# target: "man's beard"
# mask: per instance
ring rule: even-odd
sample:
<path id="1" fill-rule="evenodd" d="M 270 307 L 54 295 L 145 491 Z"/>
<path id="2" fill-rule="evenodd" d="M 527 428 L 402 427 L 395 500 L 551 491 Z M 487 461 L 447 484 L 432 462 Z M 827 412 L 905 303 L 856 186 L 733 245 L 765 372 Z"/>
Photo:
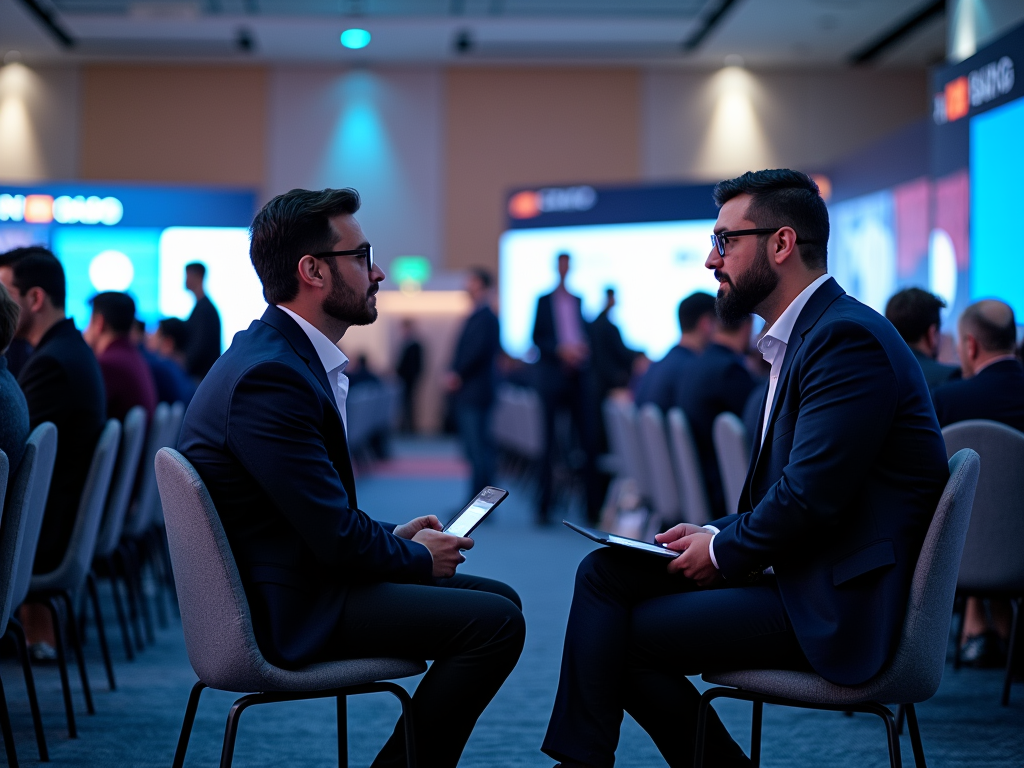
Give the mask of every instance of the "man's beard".
<path id="1" fill-rule="evenodd" d="M 758 246 L 753 264 L 743 276 L 734 276 L 730 281 L 731 289 L 724 296 L 720 287 L 715 306 L 717 315 L 724 323 L 729 324 L 738 322 L 753 312 L 755 308 L 775 290 L 779 281 L 779 276 L 770 266 L 767 253 L 767 237 Z"/>
<path id="2" fill-rule="evenodd" d="M 333 285 L 330 293 L 324 301 L 323 306 L 324 312 L 334 318 L 350 324 L 359 326 L 372 324 L 377 318 L 378 313 L 376 307 L 370 305 L 369 297 L 377 293 L 378 285 L 374 283 L 366 294 L 361 294 L 347 284 L 333 264 L 330 264 Z"/>

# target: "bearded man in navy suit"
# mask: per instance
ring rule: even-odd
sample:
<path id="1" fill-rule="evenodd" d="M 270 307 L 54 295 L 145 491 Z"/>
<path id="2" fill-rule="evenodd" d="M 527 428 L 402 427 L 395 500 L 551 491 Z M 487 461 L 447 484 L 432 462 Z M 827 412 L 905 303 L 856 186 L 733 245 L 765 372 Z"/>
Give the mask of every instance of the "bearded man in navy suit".
<path id="1" fill-rule="evenodd" d="M 720 211 L 707 264 L 720 283 L 716 309 L 725 322 L 754 311 L 768 328 L 758 347 L 772 368 L 738 511 L 706 526 L 679 525 L 655 538 L 681 555 L 666 566 L 661 558 L 609 548 L 591 553 L 579 567 L 564 648 L 559 687 L 543 750 L 567 766 L 611 767 L 624 709 L 647 731 L 671 766 L 692 766 L 699 694 L 686 676 L 711 671 L 757 668 L 812 669 L 832 682 L 854 686 L 876 676 L 891 658 L 905 615 L 911 577 L 930 520 L 949 474 L 944 446 L 921 368 L 890 322 L 849 296 L 825 271 L 829 215 L 815 183 L 803 173 L 772 169 L 719 183 L 714 192 Z M 710 715 L 706 758 L 715 766 L 746 766 L 750 762 L 715 715 Z"/>

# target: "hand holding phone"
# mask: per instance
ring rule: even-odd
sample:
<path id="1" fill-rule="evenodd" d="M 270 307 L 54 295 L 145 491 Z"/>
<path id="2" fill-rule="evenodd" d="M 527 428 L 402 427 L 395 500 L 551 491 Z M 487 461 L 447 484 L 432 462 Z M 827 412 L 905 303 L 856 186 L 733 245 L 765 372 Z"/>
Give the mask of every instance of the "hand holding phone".
<path id="1" fill-rule="evenodd" d="M 458 565 L 466 560 L 461 551 L 471 549 L 475 543 L 471 538 L 450 535 L 436 530 L 425 528 L 415 534 L 411 540 L 424 545 L 430 553 L 433 561 L 432 575 L 436 578 L 448 578 L 454 575 Z"/>

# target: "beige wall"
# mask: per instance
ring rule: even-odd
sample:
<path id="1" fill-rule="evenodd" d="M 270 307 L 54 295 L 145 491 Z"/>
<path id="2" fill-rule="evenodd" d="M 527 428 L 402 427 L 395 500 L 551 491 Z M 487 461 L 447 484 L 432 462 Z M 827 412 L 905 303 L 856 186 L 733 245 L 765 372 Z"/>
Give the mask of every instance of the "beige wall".
<path id="1" fill-rule="evenodd" d="M 517 186 L 569 183 L 615 183 L 641 180 L 640 136 L 641 130 L 641 72 L 631 69 L 512 68 L 449 69 L 446 86 L 444 149 L 446 160 L 444 237 L 447 268 L 456 270 L 471 265 L 497 266 L 498 238 L 506 222 L 504 207 L 507 191 Z"/>
<path id="2" fill-rule="evenodd" d="M 50 180 L 75 179 L 78 169 L 80 98 L 80 72 L 74 67 L 46 67 L 11 64 L 0 68 L 0 182 L 29 183 Z"/>
<path id="3" fill-rule="evenodd" d="M 263 187 L 266 166 L 267 74 L 262 67 L 89 65 L 82 70 L 82 92 L 80 178 L 98 180 L 119 180 Z"/>

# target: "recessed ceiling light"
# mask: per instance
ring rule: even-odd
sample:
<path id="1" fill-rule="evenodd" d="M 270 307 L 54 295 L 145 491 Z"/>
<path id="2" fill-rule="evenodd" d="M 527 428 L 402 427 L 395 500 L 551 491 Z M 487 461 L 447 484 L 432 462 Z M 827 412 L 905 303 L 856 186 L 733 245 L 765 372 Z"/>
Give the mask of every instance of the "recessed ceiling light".
<path id="1" fill-rule="evenodd" d="M 340 41 L 343 46 L 350 49 L 361 49 L 366 47 L 371 41 L 371 35 L 367 30 L 356 28 L 352 28 L 344 31 L 340 37 Z"/>

